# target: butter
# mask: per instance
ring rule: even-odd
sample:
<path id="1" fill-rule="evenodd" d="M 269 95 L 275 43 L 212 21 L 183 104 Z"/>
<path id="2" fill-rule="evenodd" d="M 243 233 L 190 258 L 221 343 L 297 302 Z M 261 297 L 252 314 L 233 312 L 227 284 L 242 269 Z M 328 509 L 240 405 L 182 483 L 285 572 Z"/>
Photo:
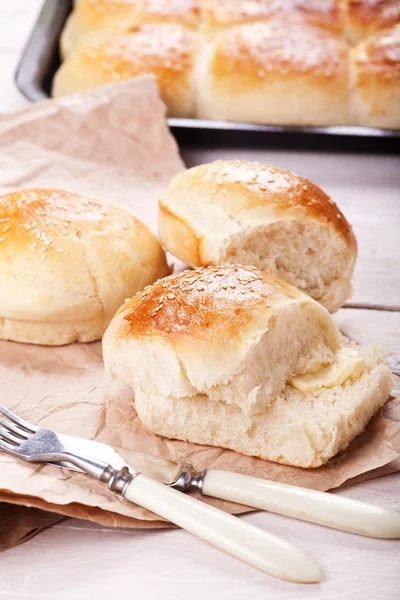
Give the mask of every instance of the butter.
<path id="1" fill-rule="evenodd" d="M 342 384 L 349 379 L 357 379 L 361 374 L 364 367 L 364 362 L 357 349 L 351 348 L 342 348 L 336 353 L 334 363 L 322 367 L 314 373 L 308 373 L 292 377 L 289 381 L 290 385 L 305 393 L 311 393 L 322 388 L 330 388 Z"/>

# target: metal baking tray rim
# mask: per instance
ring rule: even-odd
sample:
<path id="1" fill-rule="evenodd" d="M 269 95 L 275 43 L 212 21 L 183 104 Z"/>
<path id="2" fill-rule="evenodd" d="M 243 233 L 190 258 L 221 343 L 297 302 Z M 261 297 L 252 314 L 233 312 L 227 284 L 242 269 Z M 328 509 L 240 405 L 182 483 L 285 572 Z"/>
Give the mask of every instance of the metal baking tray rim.
<path id="1" fill-rule="evenodd" d="M 400 153 L 400 130 L 391 130 L 354 126 L 340 126 L 318 127 L 265 125 L 227 121 L 186 118 L 169 118 L 168 122 L 178 142 L 188 145 L 218 143 L 219 147 L 227 143 L 231 145 L 279 146 L 285 148 L 294 146 L 297 150 L 306 149 L 322 149 L 334 151 L 355 151 Z M 72 8 L 72 0 L 45 0 L 36 22 L 21 57 L 15 75 L 15 81 L 18 88 L 27 99 L 34 102 L 48 99 L 52 78 L 60 62 L 58 51 L 60 33 Z"/>

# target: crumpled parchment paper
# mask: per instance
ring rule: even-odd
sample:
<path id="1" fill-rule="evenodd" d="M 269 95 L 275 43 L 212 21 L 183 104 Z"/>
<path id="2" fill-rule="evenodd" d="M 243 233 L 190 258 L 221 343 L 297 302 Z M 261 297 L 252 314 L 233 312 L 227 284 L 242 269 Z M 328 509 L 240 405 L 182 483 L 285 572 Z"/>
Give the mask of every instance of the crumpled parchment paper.
<path id="1" fill-rule="evenodd" d="M 51 348 L 0 341 L 1 403 L 34 424 L 112 444 L 135 469 L 135 450 L 168 459 L 190 462 L 199 470 L 208 467 L 223 469 L 322 490 L 335 488 L 347 482 L 378 475 L 398 469 L 400 452 L 400 424 L 394 415 L 395 401 L 372 420 L 365 433 L 355 440 L 346 452 L 335 458 L 329 465 L 313 470 L 298 469 L 243 456 L 231 451 L 164 439 L 147 432 L 135 414 L 132 391 L 118 384 L 107 382 L 103 369 L 100 342 Z M 175 142 L 167 128 L 164 109 L 152 77 L 141 78 L 54 101 L 47 101 L 10 115 L 0 116 L 0 193 L 31 186 L 51 186 L 65 188 L 127 204 L 155 231 L 158 196 L 171 177 L 183 167 Z M 91 520 L 105 525 L 149 528 L 169 526 L 158 517 L 110 492 L 103 484 L 84 475 L 54 467 L 27 464 L 0 453 L 0 502 L 8 504 L 0 504 L 0 550 L 20 543 L 65 515 Z M 239 513 L 249 509 L 223 500 L 201 499 L 232 513 Z M 156 474 L 150 469 L 146 474 L 168 479 L 170 475 L 161 463 Z"/>

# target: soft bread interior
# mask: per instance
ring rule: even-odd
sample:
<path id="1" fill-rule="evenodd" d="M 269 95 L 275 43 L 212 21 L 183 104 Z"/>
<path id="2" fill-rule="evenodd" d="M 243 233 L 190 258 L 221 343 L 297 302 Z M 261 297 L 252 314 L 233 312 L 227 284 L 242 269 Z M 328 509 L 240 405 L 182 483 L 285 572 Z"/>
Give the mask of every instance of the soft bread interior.
<path id="1" fill-rule="evenodd" d="M 155 395 L 197 398 L 198 394 L 206 394 L 209 400 L 236 405 L 248 416 L 263 411 L 282 390 L 290 376 L 315 371 L 322 365 L 332 363 L 335 353 L 344 342 L 336 326 L 325 309 L 301 294 L 298 299 L 282 301 L 277 308 L 261 313 L 247 328 L 243 327 L 237 339 L 229 338 L 225 352 L 222 339 L 213 347 L 208 337 L 182 348 L 177 344 L 175 348 L 167 342 L 145 337 L 123 339 L 109 349 L 111 341 L 107 332 L 103 342 L 104 354 L 108 372 L 112 377 L 124 380 L 136 390 L 144 390 Z"/>
<path id="2" fill-rule="evenodd" d="M 375 346 L 357 349 L 358 358 L 362 363 L 362 369 L 351 370 L 347 380 L 338 385 L 330 379 L 328 387 L 318 387 L 311 393 L 305 393 L 288 383 L 281 394 L 260 414 L 246 417 L 240 407 L 222 402 L 214 402 L 204 394 L 191 398 L 163 397 L 137 390 L 135 394 L 136 410 L 143 424 L 153 432 L 170 438 L 232 449 L 243 454 L 301 467 L 319 467 L 342 450 L 359 434 L 363 431 L 371 417 L 383 406 L 391 391 L 392 383 L 390 371 L 384 363 L 382 350 Z"/>
<path id="3" fill-rule="evenodd" d="M 350 253 L 346 244 L 332 228 L 323 225 L 316 220 L 279 220 L 254 227 L 243 227 L 241 231 L 230 236 L 218 262 L 224 264 L 238 263 L 243 264 L 250 264 L 296 287 L 324 305 L 331 312 L 336 311 L 350 297 L 352 288 L 350 282 L 355 260 L 349 260 Z"/>

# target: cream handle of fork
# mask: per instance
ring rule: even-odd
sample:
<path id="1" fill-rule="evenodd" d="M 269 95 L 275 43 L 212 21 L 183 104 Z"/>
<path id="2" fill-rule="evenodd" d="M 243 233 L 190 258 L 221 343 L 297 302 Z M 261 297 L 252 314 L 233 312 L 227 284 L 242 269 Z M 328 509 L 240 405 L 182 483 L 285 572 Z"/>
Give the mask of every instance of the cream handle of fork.
<path id="1" fill-rule="evenodd" d="M 363 502 L 341 496 L 261 479 L 219 470 L 207 470 L 202 481 L 202 493 L 206 495 L 216 497 L 276 513 L 354 533 L 377 538 L 400 538 L 400 512 L 390 509 L 386 509 Z"/>
<path id="2" fill-rule="evenodd" d="M 284 580 L 302 583 L 319 582 L 321 573 L 312 558 L 289 542 L 222 511 L 140 474 L 129 481 L 121 492 L 126 499 L 157 514 L 219 548 L 263 571 Z"/>

